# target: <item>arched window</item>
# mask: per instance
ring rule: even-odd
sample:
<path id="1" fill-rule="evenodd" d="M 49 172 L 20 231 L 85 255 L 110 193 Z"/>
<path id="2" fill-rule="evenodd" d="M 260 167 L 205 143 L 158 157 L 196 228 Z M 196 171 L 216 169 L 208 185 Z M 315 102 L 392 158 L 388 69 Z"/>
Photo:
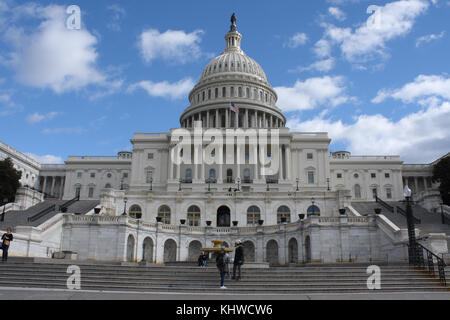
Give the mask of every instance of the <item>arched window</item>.
<path id="1" fill-rule="evenodd" d="M 186 181 L 184 182 L 188 183 L 192 183 L 192 171 L 191 169 L 187 169 L 186 171 L 185 178 Z"/>
<path id="2" fill-rule="evenodd" d="M 359 184 L 356 184 L 354 187 L 355 197 L 356 199 L 360 199 L 361 197 L 361 189 Z"/>
<path id="3" fill-rule="evenodd" d="M 112 188 L 111 185 L 112 184 L 107 183 L 105 186 L 106 189 L 108 189 Z"/>
<path id="4" fill-rule="evenodd" d="M 311 205 L 307 210 L 307 214 L 310 215 L 320 215 L 320 210 L 317 206 L 313 205 Z"/>
<path id="5" fill-rule="evenodd" d="M 196 206 L 193 206 L 189 207 L 187 215 L 188 225 L 191 226 L 200 226 L 200 209 Z"/>
<path id="6" fill-rule="evenodd" d="M 129 216 L 132 218 L 137 219 L 141 219 L 142 215 L 142 210 L 140 206 L 136 205 L 132 205 L 129 210 Z"/>
<path id="7" fill-rule="evenodd" d="M 243 95 L 242 87 L 239 87 L 238 89 L 238 93 L 239 97 L 242 97 Z"/>
<path id="8" fill-rule="evenodd" d="M 227 183 L 233 183 L 233 170 L 231 169 L 227 169 L 227 180 L 226 178 Z"/>
<path id="9" fill-rule="evenodd" d="M 286 219 L 285 222 L 289 223 L 291 222 L 291 218 L 290 209 L 286 206 L 280 206 L 277 211 L 277 224 L 279 224 L 283 222 L 284 218 Z"/>
<path id="10" fill-rule="evenodd" d="M 250 89 L 248 88 L 246 88 L 246 98 L 250 98 Z"/>
<path id="11" fill-rule="evenodd" d="M 226 87 L 223 87 L 222 90 L 222 97 L 226 97 Z"/>
<path id="12" fill-rule="evenodd" d="M 215 88 L 215 94 L 214 98 L 218 98 L 219 93 L 218 88 Z"/>
<path id="13" fill-rule="evenodd" d="M 261 216 L 260 209 L 256 206 L 252 206 L 248 208 L 247 213 L 247 224 L 250 225 L 256 225 L 261 218 Z"/>
<path id="14" fill-rule="evenodd" d="M 161 222 L 164 224 L 170 224 L 171 216 L 171 211 L 169 207 L 165 205 L 162 205 L 158 210 L 158 217 L 160 217 L 162 218 Z"/>

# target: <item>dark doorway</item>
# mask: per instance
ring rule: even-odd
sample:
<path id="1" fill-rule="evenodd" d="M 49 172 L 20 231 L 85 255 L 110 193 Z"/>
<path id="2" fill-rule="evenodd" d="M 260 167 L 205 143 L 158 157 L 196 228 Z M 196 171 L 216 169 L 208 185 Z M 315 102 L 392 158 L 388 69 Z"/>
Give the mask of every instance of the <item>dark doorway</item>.
<path id="1" fill-rule="evenodd" d="M 230 209 L 226 206 L 222 206 L 218 209 L 217 214 L 217 227 L 230 227 Z"/>

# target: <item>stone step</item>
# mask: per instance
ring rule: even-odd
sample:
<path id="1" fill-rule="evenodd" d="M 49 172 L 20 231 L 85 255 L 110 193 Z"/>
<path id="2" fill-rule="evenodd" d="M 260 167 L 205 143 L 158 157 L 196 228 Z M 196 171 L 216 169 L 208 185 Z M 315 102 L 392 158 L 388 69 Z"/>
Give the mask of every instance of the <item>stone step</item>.
<path id="1" fill-rule="evenodd" d="M 106 286 L 94 284 L 82 284 L 81 289 L 86 290 L 115 291 L 155 292 L 175 292 L 180 293 L 184 292 L 191 293 L 236 293 L 260 294 L 277 293 L 310 293 L 345 292 L 349 293 L 360 292 L 368 292 L 367 286 L 355 287 L 333 287 L 335 286 L 307 287 L 289 286 L 273 288 L 261 287 L 256 289 L 251 287 L 245 286 L 241 288 L 233 288 L 230 284 L 226 282 L 227 290 L 220 290 L 218 285 L 198 288 L 190 286 L 186 286 L 170 287 L 165 285 L 161 286 L 150 286 L 132 287 L 125 285 L 121 285 L 109 284 Z M 381 290 L 375 292 L 413 292 L 446 291 L 446 289 L 438 285 L 418 286 L 413 286 L 409 285 L 403 286 L 382 286 Z M 10 281 L 1 283 L 2 286 L 15 287 L 44 288 L 67 289 L 66 284 L 55 284 L 43 282 L 24 282 Z"/>

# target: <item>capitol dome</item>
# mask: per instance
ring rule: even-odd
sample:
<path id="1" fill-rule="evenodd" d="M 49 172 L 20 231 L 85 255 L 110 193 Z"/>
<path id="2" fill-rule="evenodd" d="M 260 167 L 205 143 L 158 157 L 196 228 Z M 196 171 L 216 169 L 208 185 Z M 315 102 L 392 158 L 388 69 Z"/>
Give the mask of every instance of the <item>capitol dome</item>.
<path id="1" fill-rule="evenodd" d="M 225 36 L 226 48 L 221 54 L 210 61 L 204 69 L 198 82 L 189 95 L 190 106 L 184 111 L 180 119 L 181 127 L 186 128 L 193 128 L 195 121 L 202 121 L 203 128 L 280 128 L 285 126 L 286 119 L 281 110 L 276 106 L 277 95 L 269 83 L 266 75 L 261 66 L 253 59 L 247 56 L 241 48 L 242 35 L 236 30 L 236 20 L 233 13 L 230 30 Z M 230 107 L 231 103 L 237 107 L 233 112 Z"/>

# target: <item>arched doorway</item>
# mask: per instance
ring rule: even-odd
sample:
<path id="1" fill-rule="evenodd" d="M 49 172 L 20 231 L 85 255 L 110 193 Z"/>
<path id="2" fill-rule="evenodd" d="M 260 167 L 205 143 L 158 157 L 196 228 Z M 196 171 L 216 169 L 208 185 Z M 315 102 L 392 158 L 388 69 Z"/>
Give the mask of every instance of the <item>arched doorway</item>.
<path id="1" fill-rule="evenodd" d="M 230 209 L 226 206 L 222 206 L 218 208 L 217 213 L 217 226 L 220 227 L 230 227 Z"/>
<path id="2" fill-rule="evenodd" d="M 266 248 L 266 259 L 269 264 L 279 264 L 278 255 L 278 244 L 275 240 L 271 240 L 267 243 Z"/>
<path id="3" fill-rule="evenodd" d="M 252 241 L 246 241 L 243 243 L 244 253 L 244 261 L 247 262 L 255 262 L 255 247 Z"/>
<path id="4" fill-rule="evenodd" d="M 310 236 L 306 236 L 305 241 L 305 261 L 306 263 L 310 263 L 311 261 L 311 247 Z"/>
<path id="5" fill-rule="evenodd" d="M 188 261 L 197 261 L 201 251 L 202 245 L 200 241 L 195 240 L 191 242 L 190 241 L 188 252 Z"/>
<path id="6" fill-rule="evenodd" d="M 127 248 L 126 259 L 129 263 L 130 262 L 134 261 L 135 243 L 135 240 L 133 236 L 133 235 L 130 234 L 127 239 Z"/>
<path id="7" fill-rule="evenodd" d="M 143 261 L 153 263 L 153 240 L 149 237 L 148 237 L 144 240 L 143 245 Z"/>
<path id="8" fill-rule="evenodd" d="M 175 241 L 171 239 L 167 239 L 164 245 L 164 262 L 176 262 L 176 258 L 177 246 Z"/>
<path id="9" fill-rule="evenodd" d="M 288 254 L 289 263 L 298 263 L 298 243 L 296 239 L 295 238 L 291 238 L 289 241 L 288 246 L 289 249 Z"/>

